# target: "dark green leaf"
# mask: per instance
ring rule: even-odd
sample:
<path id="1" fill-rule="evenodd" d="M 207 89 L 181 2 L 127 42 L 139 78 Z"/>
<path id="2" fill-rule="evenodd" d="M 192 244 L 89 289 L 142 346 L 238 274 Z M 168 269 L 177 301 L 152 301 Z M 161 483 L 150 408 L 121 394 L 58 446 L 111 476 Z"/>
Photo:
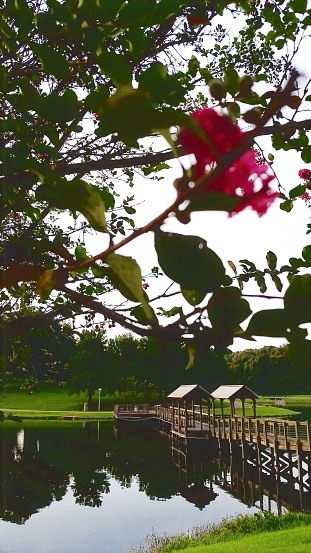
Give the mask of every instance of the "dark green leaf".
<path id="1" fill-rule="evenodd" d="M 289 195 L 291 199 L 293 199 L 297 197 L 299 197 L 304 193 L 306 189 L 304 185 L 299 185 L 297 186 L 291 190 L 290 189 Z"/>
<path id="2" fill-rule="evenodd" d="M 268 251 L 270 252 L 267 252 L 266 257 L 269 269 L 272 270 L 276 269 L 277 261 L 277 257 L 272 251 Z"/>
<path id="3" fill-rule="evenodd" d="M 59 79 L 68 79 L 71 75 L 68 63 L 64 56 L 52 47 L 45 44 L 32 44 L 32 49 L 41 62 L 43 67 L 44 72 L 48 75 L 52 75 Z"/>
<path id="4" fill-rule="evenodd" d="M 217 290 L 224 283 L 225 277 L 225 270 L 221 260 L 214 251 L 208 248 L 205 240 L 196 236 L 187 236 L 159 231 L 155 233 L 155 245 L 160 265 L 166 275 L 174 281 L 180 284 L 182 289 L 210 292 Z"/>
<path id="5" fill-rule="evenodd" d="M 304 247 L 302 251 L 302 256 L 306 261 L 311 262 L 311 245 L 308 245 Z"/>
<path id="6" fill-rule="evenodd" d="M 182 288 L 181 290 L 182 294 L 188 303 L 193 306 L 200 304 L 204 299 L 206 295 L 206 291 L 194 290 L 187 290 Z"/>
<path id="7" fill-rule="evenodd" d="M 304 275 L 298 275 L 292 276 L 290 284 L 284 295 L 284 304 L 286 312 L 291 321 L 298 325 L 305 323 L 311 322 L 311 274 L 306 274 Z"/>
<path id="8" fill-rule="evenodd" d="M 303 148 L 302 153 L 301 151 L 301 156 L 302 160 L 306 163 L 311 163 L 311 147 L 307 147 L 309 148 Z"/>
<path id="9" fill-rule="evenodd" d="M 132 78 L 132 71 L 130 66 L 123 55 L 112 52 L 104 51 L 98 58 L 98 63 L 103 73 L 110 78 L 117 84 L 127 84 L 131 82 Z"/>
<path id="10" fill-rule="evenodd" d="M 258 312 L 253 315 L 246 330 L 246 334 L 252 336 L 286 337 L 288 333 L 288 319 L 286 311 L 282 309 L 272 309 L 268 310 L 263 310 Z"/>
<path id="11" fill-rule="evenodd" d="M 251 310 L 247 301 L 241 297 L 241 292 L 239 288 L 233 287 L 227 287 L 216 292 L 212 295 L 208 303 L 207 311 L 212 325 L 215 330 L 220 330 L 224 325 L 232 331 L 251 314 Z"/>

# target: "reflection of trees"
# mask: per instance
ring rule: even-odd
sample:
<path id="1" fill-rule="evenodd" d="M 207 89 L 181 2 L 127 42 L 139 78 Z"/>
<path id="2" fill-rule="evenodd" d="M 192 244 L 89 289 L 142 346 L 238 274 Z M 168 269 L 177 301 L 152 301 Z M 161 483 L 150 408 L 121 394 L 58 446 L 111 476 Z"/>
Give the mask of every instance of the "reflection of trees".
<path id="1" fill-rule="evenodd" d="M 2 453 L 1 474 L 0 483 L 1 487 L 0 498 L 0 517 L 4 520 L 20 524 L 24 523 L 28 518 L 41 509 L 49 505 L 55 500 L 59 500 L 65 495 L 69 479 L 68 476 L 39 458 L 36 453 L 32 453 L 28 451 L 17 452 L 12 442 L 6 440 L 5 444 L 2 436 Z"/>
<path id="2" fill-rule="evenodd" d="M 63 498 L 71 480 L 72 487 L 76 502 L 82 505 L 95 506 L 101 506 L 101 494 L 109 492 L 109 483 L 106 473 L 102 471 L 102 461 L 98 451 L 98 446 L 93 439 L 93 445 L 87 434 L 81 431 L 81 427 L 61 428 L 52 428 L 43 427 L 34 429 L 25 428 L 25 449 L 19 452 L 16 446 L 16 432 L 12 429 L 3 429 L 1 436 L 2 464 L 1 462 L 0 517 L 4 520 L 21 524 L 41 509 Z M 40 445 L 39 451 L 36 450 L 37 440 Z"/>

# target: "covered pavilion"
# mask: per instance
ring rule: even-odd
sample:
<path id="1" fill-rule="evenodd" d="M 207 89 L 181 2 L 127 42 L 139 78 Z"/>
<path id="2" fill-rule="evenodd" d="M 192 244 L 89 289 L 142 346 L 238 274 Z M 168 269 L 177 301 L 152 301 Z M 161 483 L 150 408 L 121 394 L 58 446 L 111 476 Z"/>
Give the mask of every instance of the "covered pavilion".
<path id="1" fill-rule="evenodd" d="M 177 417 L 173 416 L 172 428 L 180 431 L 181 425 L 186 428 L 191 427 L 195 428 L 195 419 L 194 406 L 199 404 L 200 414 L 200 424 L 202 427 L 202 403 L 203 399 L 207 400 L 208 416 L 210 417 L 211 402 L 214 407 L 214 399 L 212 394 L 198 384 L 191 385 L 182 385 L 166 397 L 172 399 L 172 407 L 177 409 Z M 184 421 L 182 421 L 181 410 L 182 408 L 184 411 Z M 190 406 L 190 414 L 188 410 Z"/>
<path id="2" fill-rule="evenodd" d="M 231 409 L 231 416 L 234 417 L 235 415 L 235 400 L 237 399 L 241 401 L 242 407 L 242 413 L 245 417 L 245 399 L 252 399 L 253 409 L 253 416 L 256 417 L 256 400 L 259 396 L 245 385 L 223 385 L 218 388 L 212 393 L 213 398 L 220 400 L 221 404 L 221 417 L 224 418 L 223 407 L 223 403 L 225 400 L 229 400 Z"/>

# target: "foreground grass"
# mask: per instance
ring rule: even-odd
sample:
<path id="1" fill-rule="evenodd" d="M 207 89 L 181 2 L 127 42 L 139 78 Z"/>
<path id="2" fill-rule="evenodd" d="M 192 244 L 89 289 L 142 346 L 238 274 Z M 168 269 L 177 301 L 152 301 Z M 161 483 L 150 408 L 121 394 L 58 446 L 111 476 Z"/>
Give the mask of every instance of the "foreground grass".
<path id="1" fill-rule="evenodd" d="M 288 551 L 296 553 L 309 553 L 311 549 L 311 514 L 299 513 L 290 513 L 280 516 L 269 513 L 257 513 L 251 516 L 240 516 L 232 520 L 225 519 L 219 523 L 195 528 L 187 534 L 183 533 L 171 536 L 167 534 L 160 536 L 153 534 L 147 537 L 144 544 L 137 550 L 131 553 L 217 553 L 283 553 Z"/>
<path id="2" fill-rule="evenodd" d="M 286 552 L 295 553 L 310 553 L 311 549 L 311 526 L 306 526 L 287 530 L 282 530 L 274 532 L 266 532 L 262 534 L 241 538 L 232 542 L 220 543 L 209 545 L 204 545 L 192 548 L 190 547 L 179 551 L 179 553 L 257 553 L 282 553 Z"/>

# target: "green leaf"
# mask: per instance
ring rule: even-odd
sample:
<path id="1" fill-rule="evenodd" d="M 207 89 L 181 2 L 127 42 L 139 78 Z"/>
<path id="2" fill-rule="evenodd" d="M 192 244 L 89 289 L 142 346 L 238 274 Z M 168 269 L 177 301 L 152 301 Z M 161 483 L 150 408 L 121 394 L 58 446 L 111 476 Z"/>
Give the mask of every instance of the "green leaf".
<path id="1" fill-rule="evenodd" d="M 306 189 L 304 185 L 299 185 L 297 186 L 291 190 L 290 189 L 289 195 L 291 199 L 293 199 L 297 197 L 299 197 L 304 193 Z"/>
<path id="2" fill-rule="evenodd" d="M 286 337 L 288 333 L 288 319 L 286 311 L 283 309 L 272 309 L 268 310 L 263 310 L 258 312 L 253 315 L 245 332 L 248 335 L 253 336 Z"/>
<path id="3" fill-rule="evenodd" d="M 301 152 L 301 156 L 302 160 L 306 163 L 311 163 L 311 147 L 307 147 L 309 148 L 303 148 L 303 150 Z"/>
<path id="4" fill-rule="evenodd" d="M 277 257 L 272 251 L 268 251 L 270 252 L 267 252 L 266 257 L 269 269 L 271 270 L 275 270 L 276 269 L 277 261 Z"/>
<path id="5" fill-rule="evenodd" d="M 37 198 L 46 200 L 60 209 L 68 209 L 73 212 L 77 211 L 84 215 L 90 224 L 92 228 L 100 232 L 107 232 L 107 228 L 106 224 L 105 215 L 106 208 L 100 191 L 97 187 L 79 179 L 74 179 L 70 181 L 57 181 L 54 186 L 49 186 L 43 185 L 38 187 L 36 194 Z"/>
<path id="6" fill-rule="evenodd" d="M 71 76 L 71 74 L 68 63 L 64 56 L 52 47 L 45 44 L 32 44 L 31 47 L 36 56 L 38 57 L 42 64 L 44 72 L 48 75 L 52 75 L 60 80 L 65 79 L 69 79 Z"/>
<path id="7" fill-rule="evenodd" d="M 276 289 L 280 292 L 282 291 L 283 285 L 281 280 L 277 274 L 274 274 L 272 271 L 271 276 L 271 277 L 275 285 Z"/>
<path id="8" fill-rule="evenodd" d="M 84 260 L 88 258 L 85 247 L 78 245 L 75 249 L 75 256 L 77 260 Z"/>
<path id="9" fill-rule="evenodd" d="M 286 200 L 286 201 L 281 203 L 280 205 L 280 209 L 286 212 L 290 212 L 292 210 L 293 206 L 293 202 L 290 200 Z"/>
<path id="10" fill-rule="evenodd" d="M 79 109 L 79 103 L 76 95 L 74 91 L 68 89 L 61 95 L 53 93 L 47 96 L 41 96 L 40 101 L 37 106 L 38 114 L 44 119 L 53 123 L 65 123 L 73 120 L 77 116 Z"/>
<path id="11" fill-rule="evenodd" d="M 140 267 L 132 257 L 127 257 L 113 253 L 108 255 L 105 261 L 109 266 L 108 276 L 113 285 L 128 299 L 131 301 L 140 303 L 150 324 L 156 322 L 156 318 L 153 310 L 148 302 L 148 297 L 142 287 L 142 280 Z"/>
<path id="12" fill-rule="evenodd" d="M 182 289 L 191 290 L 198 290 L 202 292 L 211 292 L 217 290 L 225 282 L 225 270 L 221 260 L 214 251 L 208 248 L 205 240 L 196 236 L 188 236 L 172 233 L 165 233 L 161 231 L 155 233 L 155 245 L 160 265 L 166 275 L 174 281 L 180 284 Z"/>
<path id="13" fill-rule="evenodd" d="M 306 0 L 291 0 L 289 3 L 288 7 L 289 7 L 296 13 L 304 14 L 306 12 L 307 8 L 308 1 Z"/>
<path id="14" fill-rule="evenodd" d="M 135 317 L 140 324 L 145 325 L 150 325 L 150 321 L 141 305 L 136 305 L 130 312 L 131 316 Z"/>
<path id="15" fill-rule="evenodd" d="M 250 260 L 244 259 L 238 261 L 243 265 L 247 265 L 249 267 L 249 271 L 253 272 L 256 271 L 256 267 L 254 263 L 249 261 Z"/>
<path id="16" fill-rule="evenodd" d="M 302 256 L 306 261 L 311 262 L 311 245 L 308 245 L 304 247 L 302 251 Z"/>
<path id="17" fill-rule="evenodd" d="M 225 326 L 232 331 L 242 322 L 251 315 L 252 312 L 248 303 L 245 299 L 241 297 L 241 292 L 239 288 L 233 287 L 227 287 L 212 294 L 207 307 L 209 318 L 214 329 L 218 331 Z"/>
<path id="18" fill-rule="evenodd" d="M 198 193 L 193 196 L 190 200 L 190 202 L 184 211 L 187 213 L 190 213 L 194 211 L 222 211 L 233 212 L 235 207 L 236 207 L 241 203 L 243 203 L 243 198 L 239 199 L 224 193 L 211 191 L 206 193 Z"/>
<path id="19" fill-rule="evenodd" d="M 254 277 L 259 287 L 261 293 L 265 293 L 267 289 L 267 288 L 264 275 L 265 274 L 260 271 L 256 271 Z"/>
<path id="20" fill-rule="evenodd" d="M 193 306 L 200 304 L 204 299 L 206 295 L 206 291 L 194 290 L 187 290 L 183 288 L 182 287 L 181 292 L 182 294 L 188 303 Z"/>
<path id="21" fill-rule="evenodd" d="M 40 276 L 37 282 L 36 291 L 37 293 L 40 297 L 40 302 L 44 302 L 49 296 L 51 292 L 54 288 L 57 282 L 57 279 L 56 274 L 54 270 L 48 269 Z"/>
<path id="22" fill-rule="evenodd" d="M 292 276 L 290 284 L 284 295 L 284 306 L 287 314 L 291 321 L 298 325 L 305 323 L 311 322 L 311 274 L 306 274 L 304 275 L 298 275 Z"/>
<path id="23" fill-rule="evenodd" d="M 132 71 L 130 66 L 123 55 L 112 52 L 104 51 L 97 59 L 100 68 L 104 74 L 113 80 L 115 84 L 126 84 L 131 83 L 132 79 Z"/>

